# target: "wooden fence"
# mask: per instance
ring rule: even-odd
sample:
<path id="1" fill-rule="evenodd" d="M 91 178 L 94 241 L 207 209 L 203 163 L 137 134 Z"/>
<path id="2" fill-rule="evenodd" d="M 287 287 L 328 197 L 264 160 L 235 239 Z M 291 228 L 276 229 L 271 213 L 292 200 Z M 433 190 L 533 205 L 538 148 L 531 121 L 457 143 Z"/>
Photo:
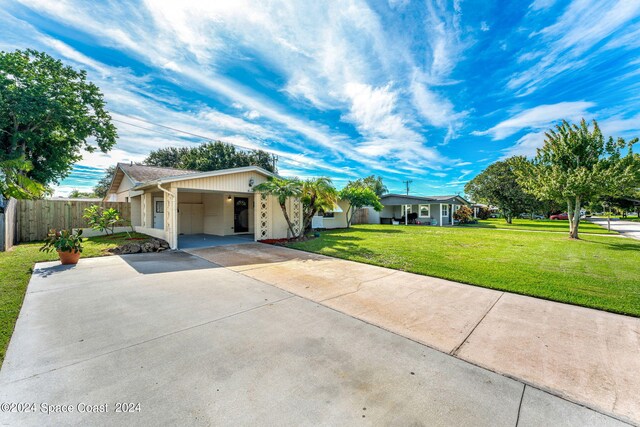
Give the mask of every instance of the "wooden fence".
<path id="1" fill-rule="evenodd" d="M 17 204 L 17 212 L 15 223 L 15 242 L 26 242 L 42 240 L 46 237 L 49 229 L 54 228 L 58 229 L 85 228 L 90 227 L 83 217 L 84 209 L 94 205 L 98 205 L 105 208 L 114 208 L 121 212 L 123 218 L 130 219 L 131 212 L 130 203 L 122 202 L 101 202 L 74 200 L 19 200 Z"/>
<path id="2" fill-rule="evenodd" d="M 368 224 L 369 222 L 369 210 L 366 208 L 361 208 L 357 210 L 356 211 L 353 218 L 352 224 Z"/>
<path id="3" fill-rule="evenodd" d="M 17 200 L 13 199 L 9 199 L 6 203 L 3 210 L 0 210 L 0 251 L 4 251 L 8 250 L 18 242 L 16 233 L 17 213 Z"/>

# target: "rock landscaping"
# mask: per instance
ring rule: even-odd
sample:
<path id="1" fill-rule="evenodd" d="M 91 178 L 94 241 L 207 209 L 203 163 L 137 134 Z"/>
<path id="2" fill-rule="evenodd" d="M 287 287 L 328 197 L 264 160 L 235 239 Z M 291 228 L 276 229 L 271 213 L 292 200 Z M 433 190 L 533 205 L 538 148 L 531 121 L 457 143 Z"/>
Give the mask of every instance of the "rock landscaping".
<path id="1" fill-rule="evenodd" d="M 168 243 L 164 240 L 155 238 L 152 238 L 148 240 L 143 242 L 135 242 L 127 243 L 121 246 L 115 248 L 109 249 L 109 253 L 110 252 L 116 255 L 129 254 L 140 253 L 159 252 L 167 250 L 170 248 Z"/>

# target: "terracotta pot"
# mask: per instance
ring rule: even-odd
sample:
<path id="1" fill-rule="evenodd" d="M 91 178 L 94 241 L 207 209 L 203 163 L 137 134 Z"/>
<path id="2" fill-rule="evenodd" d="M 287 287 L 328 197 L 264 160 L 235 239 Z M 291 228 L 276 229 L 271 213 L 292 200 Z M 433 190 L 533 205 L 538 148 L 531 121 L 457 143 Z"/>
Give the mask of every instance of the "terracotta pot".
<path id="1" fill-rule="evenodd" d="M 58 251 L 59 257 L 62 265 L 68 265 L 77 264 L 80 257 L 81 253 L 77 251 L 72 252 L 68 252 Z"/>

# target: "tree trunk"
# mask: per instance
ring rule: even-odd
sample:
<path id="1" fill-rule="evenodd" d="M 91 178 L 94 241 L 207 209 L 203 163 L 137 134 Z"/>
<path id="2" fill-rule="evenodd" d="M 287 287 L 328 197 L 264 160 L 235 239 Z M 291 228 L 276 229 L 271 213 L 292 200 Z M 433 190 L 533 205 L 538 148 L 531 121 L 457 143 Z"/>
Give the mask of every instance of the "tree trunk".
<path id="1" fill-rule="evenodd" d="M 347 224 L 347 228 L 351 228 L 350 227 L 352 221 L 353 215 L 352 213 L 355 211 L 351 205 L 350 205 L 346 213 Z"/>
<path id="2" fill-rule="evenodd" d="M 571 239 L 579 239 L 578 232 L 579 228 L 580 218 L 581 202 L 580 197 L 576 197 L 575 202 L 575 207 L 573 215 L 574 216 L 569 218 L 572 223 L 571 232 Z"/>
<path id="3" fill-rule="evenodd" d="M 282 210 L 286 221 L 290 232 L 291 232 L 291 235 L 294 239 L 296 236 L 296 234 L 293 229 L 292 224 L 289 217 L 288 213 L 286 209 L 286 205 L 284 204 L 280 204 L 280 206 Z"/>

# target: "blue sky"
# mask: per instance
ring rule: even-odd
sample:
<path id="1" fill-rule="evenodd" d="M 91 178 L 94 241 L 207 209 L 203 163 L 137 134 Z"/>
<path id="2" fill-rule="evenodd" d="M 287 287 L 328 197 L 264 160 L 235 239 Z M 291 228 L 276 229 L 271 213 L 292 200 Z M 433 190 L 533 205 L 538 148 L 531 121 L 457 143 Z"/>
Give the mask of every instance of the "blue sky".
<path id="1" fill-rule="evenodd" d="M 332 177 L 340 188 L 346 181 L 371 174 L 382 175 L 392 192 L 404 191 L 403 180 L 412 179 L 412 195 L 461 193 L 466 182 L 492 162 L 514 154 L 532 155 L 542 142 L 544 131 L 560 120 L 597 119 L 606 135 L 629 137 L 640 136 L 640 0 L 436 1 L 303 1 L 276 2 L 160 0 L 140 1 L 24 0 L 4 2 L 0 15 L 0 50 L 32 48 L 47 52 L 69 64 L 87 70 L 90 79 L 102 88 L 119 131 L 118 146 L 108 154 L 88 153 L 56 190 L 58 194 L 91 187 L 107 166 L 118 161 L 141 161 L 150 150 L 170 146 L 186 146 L 203 140 L 150 124 L 156 123 L 247 147 L 267 149 L 280 155 L 280 170 L 283 175 L 304 177 L 324 175 Z"/>

